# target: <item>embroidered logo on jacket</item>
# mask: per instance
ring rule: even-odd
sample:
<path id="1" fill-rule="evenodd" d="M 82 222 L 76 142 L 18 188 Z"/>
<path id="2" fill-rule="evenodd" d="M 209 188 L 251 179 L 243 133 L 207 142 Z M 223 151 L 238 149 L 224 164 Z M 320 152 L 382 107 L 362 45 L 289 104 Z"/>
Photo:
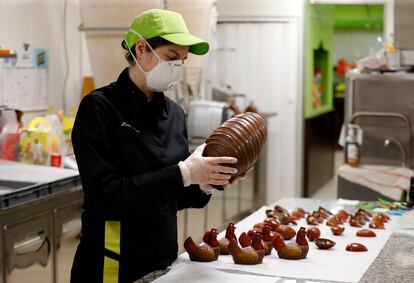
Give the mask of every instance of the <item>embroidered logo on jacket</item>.
<path id="1" fill-rule="evenodd" d="M 133 130 L 138 133 L 140 133 L 140 131 L 135 128 L 131 125 L 125 122 L 122 122 L 121 125 L 121 127 L 127 127 Z"/>

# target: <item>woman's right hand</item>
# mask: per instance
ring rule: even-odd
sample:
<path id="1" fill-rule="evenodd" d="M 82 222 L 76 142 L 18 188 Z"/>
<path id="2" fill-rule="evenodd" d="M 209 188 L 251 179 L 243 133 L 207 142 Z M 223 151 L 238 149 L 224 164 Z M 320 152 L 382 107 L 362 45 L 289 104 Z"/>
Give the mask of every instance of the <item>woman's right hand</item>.
<path id="1" fill-rule="evenodd" d="M 222 164 L 233 164 L 237 163 L 237 159 L 233 157 L 206 157 L 202 156 L 206 144 L 204 143 L 196 148 L 194 152 L 183 162 L 189 170 L 191 177 L 191 184 L 199 184 L 222 185 L 224 186 L 229 184 L 229 179 L 231 178 L 231 174 L 237 173 L 237 169 L 229 166 L 225 166 Z"/>

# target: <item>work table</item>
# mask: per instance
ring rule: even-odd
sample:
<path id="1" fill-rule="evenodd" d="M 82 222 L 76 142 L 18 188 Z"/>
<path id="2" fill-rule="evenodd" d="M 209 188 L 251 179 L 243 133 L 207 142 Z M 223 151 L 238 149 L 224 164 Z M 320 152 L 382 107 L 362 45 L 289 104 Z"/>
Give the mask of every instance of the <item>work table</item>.
<path id="1" fill-rule="evenodd" d="M 71 257 L 75 251 L 80 231 L 80 215 L 82 211 L 83 195 L 78 171 L 65 169 L 0 160 L 0 279 L 0 283 L 7 282 L 23 282 L 21 278 L 29 275 L 32 282 L 69 282 L 71 261 L 67 257 Z"/>
<path id="2" fill-rule="evenodd" d="M 287 280 L 294 280 L 310 282 L 379 282 L 410 282 L 414 276 L 412 251 L 414 250 L 414 230 L 401 230 L 399 216 L 392 216 L 391 222 L 386 224 L 386 230 L 375 230 L 378 236 L 374 241 L 384 241 L 380 244 L 378 243 L 368 245 L 369 252 L 357 255 L 344 251 L 344 242 L 351 240 L 357 242 L 372 241 L 345 235 L 348 229 L 348 235 L 353 235 L 357 228 L 347 226 L 344 235 L 337 237 L 325 231 L 330 228 L 323 224 L 318 226 L 321 230 L 322 236 L 337 242 L 336 250 L 322 251 L 317 251 L 313 243 L 309 243 L 310 249 L 307 259 L 300 261 L 281 261 L 274 253 L 260 265 L 254 266 L 244 266 L 232 264 L 230 256 L 220 256 L 218 262 L 204 263 L 189 262 L 187 253 L 182 253 L 168 270 L 152 272 L 137 282 L 149 282 L 156 279 L 160 282 L 164 280 L 179 280 L 187 283 L 186 272 L 194 276 L 191 282 L 206 282 L 220 278 L 220 282 L 228 282 L 236 280 L 249 280 L 257 282 L 283 282 Z M 321 206 L 333 212 L 337 211 L 342 208 L 349 212 L 355 212 L 356 206 L 335 200 L 326 200 L 295 198 L 285 198 L 269 206 L 277 204 L 291 211 L 297 207 L 301 207 L 307 211 L 314 210 Z M 265 218 L 264 212 L 267 207 L 263 207 L 235 225 L 240 233 Z M 326 270 L 322 270 L 323 276 L 318 277 L 312 269 L 325 266 Z M 296 228 L 300 226 L 309 227 L 301 222 Z M 328 275 L 333 272 L 337 272 L 338 276 Z M 217 238 L 223 237 L 223 231 Z M 163 277 L 171 269 L 170 273 Z"/>
<path id="3" fill-rule="evenodd" d="M 4 160 L 0 159 L 0 209 L 9 208 L 54 194 L 56 192 L 60 192 L 80 185 L 80 181 L 79 172 L 76 170 L 71 170 L 67 169 L 28 164 Z"/>
<path id="4" fill-rule="evenodd" d="M 76 170 L 72 170 L 60 168 L 37 165 L 28 164 L 24 163 L 11 161 L 0 159 L 0 180 L 11 180 L 33 182 L 51 182 L 65 178 L 79 176 L 79 172 Z"/>

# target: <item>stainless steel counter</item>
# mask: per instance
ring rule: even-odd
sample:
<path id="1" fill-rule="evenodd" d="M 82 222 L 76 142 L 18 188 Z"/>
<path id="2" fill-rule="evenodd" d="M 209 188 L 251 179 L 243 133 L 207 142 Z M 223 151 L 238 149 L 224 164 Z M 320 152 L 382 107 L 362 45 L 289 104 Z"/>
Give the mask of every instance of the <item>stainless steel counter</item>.
<path id="1" fill-rule="evenodd" d="M 69 282 L 70 270 L 80 231 L 80 215 L 82 210 L 83 194 L 81 188 L 79 175 L 77 171 L 18 163 L 0 160 L 0 197 L 1 201 L 0 212 L 0 270 L 0 283 L 7 282 Z"/>
<path id="2" fill-rule="evenodd" d="M 0 210 L 17 206 L 29 202 L 34 201 L 49 195 L 69 189 L 80 184 L 79 172 L 77 170 L 73 170 L 35 165 L 9 161 L 0 159 Z"/>
<path id="3" fill-rule="evenodd" d="M 79 176 L 79 172 L 75 170 L 71 170 L 67 169 L 28 164 L 0 159 L 0 180 L 9 180 L 25 182 L 45 183 L 49 183 L 61 180 L 66 178 Z"/>

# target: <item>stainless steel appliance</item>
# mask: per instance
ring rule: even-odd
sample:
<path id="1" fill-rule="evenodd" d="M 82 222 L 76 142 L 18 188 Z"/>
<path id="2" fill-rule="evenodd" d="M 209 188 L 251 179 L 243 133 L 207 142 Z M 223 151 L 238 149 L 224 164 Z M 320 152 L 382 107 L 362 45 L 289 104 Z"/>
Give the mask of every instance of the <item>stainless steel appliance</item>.
<path id="1" fill-rule="evenodd" d="M 387 52 L 386 54 L 389 65 L 393 66 L 397 69 L 402 69 L 406 66 L 414 66 L 414 18 L 412 14 L 414 10 L 414 0 L 394 0 L 394 32 L 395 46 L 398 48 L 396 52 Z"/>
<path id="2" fill-rule="evenodd" d="M 44 214 L 22 220 L 22 222 L 4 226 L 5 258 L 5 282 L 24 282 L 27 278 L 31 278 L 32 282 L 53 282 L 53 269 L 52 246 L 52 233 L 48 214 Z"/>
<path id="3" fill-rule="evenodd" d="M 80 214 L 82 210 L 83 194 L 80 186 L 74 186 L 65 192 L 58 192 L 44 198 L 4 209 L 0 209 L 0 225 L 1 229 L 0 238 L 0 283 L 53 282 L 69 282 L 70 270 L 75 252 L 79 241 L 80 225 Z"/>
<path id="4" fill-rule="evenodd" d="M 414 168 L 414 160 L 413 156 L 414 148 L 414 74 L 398 73 L 386 73 L 384 74 L 348 74 L 347 79 L 347 92 L 345 106 L 345 121 L 350 122 L 352 121 L 361 126 L 364 132 L 363 137 L 363 144 L 361 150 L 361 162 L 372 164 L 387 164 L 400 166 L 406 154 L 408 168 Z M 396 144 L 390 144 L 385 147 L 385 140 L 393 138 L 401 143 L 403 150 Z"/>
<path id="5" fill-rule="evenodd" d="M 70 270 L 80 231 L 80 214 L 82 210 L 83 194 L 81 188 L 79 175 L 77 171 L 45 167 L 0 160 L 0 228 L 0 278 L 0 283 L 41 282 L 69 282 Z"/>
<path id="6" fill-rule="evenodd" d="M 397 47 L 406 50 L 414 50 L 414 19 L 413 15 L 414 7 L 414 1 L 410 0 L 394 0 L 394 31 L 395 43 Z"/>
<path id="7" fill-rule="evenodd" d="M 187 127 L 188 129 L 188 138 L 189 142 L 195 144 L 199 144 L 205 141 L 215 129 L 221 125 L 225 121 L 229 118 L 228 113 L 228 107 L 226 103 L 222 102 L 212 101 L 198 100 L 190 103 L 188 111 Z"/>
<path id="8" fill-rule="evenodd" d="M 70 273 L 74 256 L 78 245 L 81 228 L 81 222 L 80 218 L 82 210 L 82 199 L 56 209 L 54 211 L 54 239 L 55 247 L 54 245 L 55 253 L 55 282 L 60 283 L 66 283 L 70 281 Z"/>

